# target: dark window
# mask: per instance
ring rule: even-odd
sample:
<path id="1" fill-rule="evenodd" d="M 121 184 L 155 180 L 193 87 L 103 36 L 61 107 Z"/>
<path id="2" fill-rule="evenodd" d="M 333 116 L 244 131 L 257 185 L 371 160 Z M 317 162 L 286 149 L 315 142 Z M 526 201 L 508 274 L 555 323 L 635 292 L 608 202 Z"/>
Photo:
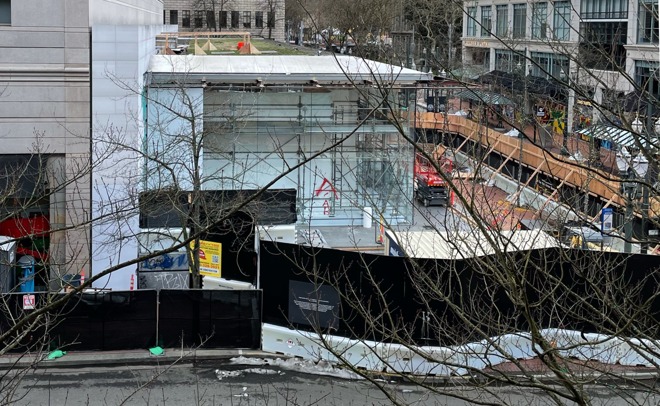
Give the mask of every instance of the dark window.
<path id="1" fill-rule="evenodd" d="M 7 25 L 11 24 L 11 0 L 0 0 L 0 25 Z"/>
<path id="2" fill-rule="evenodd" d="M 206 14 L 206 18 L 207 28 L 214 30 L 216 29 L 215 18 L 215 13 L 212 11 L 207 11 Z"/>
<path id="3" fill-rule="evenodd" d="M 641 90 L 646 91 L 650 90 L 652 95 L 655 97 L 656 101 L 652 101 L 655 105 L 660 98 L 660 83 L 657 75 L 654 74 L 660 66 L 657 62 L 639 60 L 635 60 L 635 81 Z"/>
<path id="4" fill-rule="evenodd" d="M 629 0 L 582 0 L 580 9 L 581 9 L 580 15 L 582 19 L 627 19 L 628 15 L 628 8 Z"/>
<path id="5" fill-rule="evenodd" d="M 580 59 L 586 68 L 595 69 L 612 70 L 625 69 L 625 60 L 626 52 L 625 48 L 627 32 L 627 22 L 590 22 L 580 24 Z"/>
<path id="6" fill-rule="evenodd" d="M 275 13 L 273 12 L 268 12 L 267 15 L 268 20 L 267 21 L 267 27 L 270 28 L 275 28 Z"/>
<path id="7" fill-rule="evenodd" d="M 244 11 L 243 14 L 243 28 L 251 28 L 251 12 L 249 11 Z"/>
<path id="8" fill-rule="evenodd" d="M 203 28 L 203 22 L 204 12 L 202 11 L 195 11 L 194 18 L 194 28 Z"/>
<path id="9" fill-rule="evenodd" d="M 227 28 L 228 26 L 228 12 L 226 11 L 222 11 L 219 13 L 220 19 L 219 24 L 220 28 Z"/>
<path id="10" fill-rule="evenodd" d="M 488 6 L 481 6 L 481 36 L 483 37 L 490 36 L 492 28 L 492 9 L 490 5 Z"/>
<path id="11" fill-rule="evenodd" d="M 190 28 L 190 10 L 183 10 L 182 13 L 182 27 L 189 28 Z"/>
<path id="12" fill-rule="evenodd" d="M 258 11 L 256 12 L 255 13 L 255 27 L 258 28 L 263 28 L 263 13 L 262 11 Z"/>
<path id="13" fill-rule="evenodd" d="M 655 0 L 642 0 L 639 2 L 638 23 L 638 43 L 650 43 L 657 44 L 659 43 L 658 28 L 659 24 L 658 11 L 658 2 Z"/>
<path id="14" fill-rule="evenodd" d="M 518 39 L 525 38 L 526 34 L 526 16 L 527 6 L 526 2 L 521 4 L 514 4 L 513 25 L 513 37 Z"/>
<path id="15" fill-rule="evenodd" d="M 544 2 L 532 4 L 532 39 L 545 39 L 547 36 L 547 4 L 548 3 Z"/>
<path id="16" fill-rule="evenodd" d="M 163 10 L 163 24 L 164 24 L 168 23 L 166 21 L 166 10 Z"/>
<path id="17" fill-rule="evenodd" d="M 170 10 L 170 19 L 169 24 L 178 25 L 178 10 Z"/>
<path id="18" fill-rule="evenodd" d="M 503 50 L 495 49 L 495 69 L 507 72 L 514 73 L 519 73 L 524 72 L 525 60 L 524 54 L 519 53 L 515 51 L 509 50 Z"/>
<path id="19" fill-rule="evenodd" d="M 239 26 L 240 13 L 237 11 L 232 11 L 231 14 L 231 28 L 238 28 Z"/>

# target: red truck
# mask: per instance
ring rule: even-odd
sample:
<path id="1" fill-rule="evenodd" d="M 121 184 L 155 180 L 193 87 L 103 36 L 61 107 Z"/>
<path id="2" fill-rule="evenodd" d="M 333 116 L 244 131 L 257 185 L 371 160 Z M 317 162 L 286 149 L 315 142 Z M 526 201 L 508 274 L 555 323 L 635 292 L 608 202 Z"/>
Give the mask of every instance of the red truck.
<path id="1" fill-rule="evenodd" d="M 425 156 L 418 152 L 415 157 L 414 172 L 414 190 L 415 198 L 426 207 L 433 205 L 442 205 L 447 206 L 451 205 L 451 192 L 442 176 L 439 175 L 437 170 Z M 438 164 L 443 173 L 449 177 L 452 172 L 453 164 L 451 160 L 445 158 L 441 158 Z"/>

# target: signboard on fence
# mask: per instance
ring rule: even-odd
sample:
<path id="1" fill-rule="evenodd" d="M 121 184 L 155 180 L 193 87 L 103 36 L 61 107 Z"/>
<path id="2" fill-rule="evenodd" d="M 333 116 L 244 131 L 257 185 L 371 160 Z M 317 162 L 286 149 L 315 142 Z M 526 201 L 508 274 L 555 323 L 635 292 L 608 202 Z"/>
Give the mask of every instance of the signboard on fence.
<path id="1" fill-rule="evenodd" d="M 601 212 L 601 233 L 606 233 L 611 231 L 613 227 L 613 209 L 611 208 L 603 208 Z"/>
<path id="2" fill-rule="evenodd" d="M 221 243 L 203 240 L 200 240 L 199 259 L 200 268 L 199 273 L 202 275 L 217 277 L 221 277 L 221 265 L 222 245 Z M 194 250 L 194 242 L 191 242 L 190 247 Z"/>
<path id="3" fill-rule="evenodd" d="M 23 309 L 26 310 L 31 310 L 35 309 L 36 303 L 36 299 L 34 294 L 25 294 L 27 295 L 23 295 Z"/>

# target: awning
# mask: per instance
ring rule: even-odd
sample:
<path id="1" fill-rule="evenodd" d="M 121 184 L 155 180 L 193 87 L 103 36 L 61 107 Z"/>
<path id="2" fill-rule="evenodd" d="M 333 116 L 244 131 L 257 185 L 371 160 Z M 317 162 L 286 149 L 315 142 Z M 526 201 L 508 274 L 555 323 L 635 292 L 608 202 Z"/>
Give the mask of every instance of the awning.
<path id="1" fill-rule="evenodd" d="M 635 135 L 631 132 L 619 127 L 596 125 L 580 130 L 576 133 L 607 141 L 619 147 L 637 147 L 635 140 Z"/>
<path id="2" fill-rule="evenodd" d="M 500 94 L 496 93 L 473 89 L 469 89 L 459 93 L 454 97 L 464 100 L 470 100 L 490 105 L 512 105 L 516 104 L 509 99 Z"/>

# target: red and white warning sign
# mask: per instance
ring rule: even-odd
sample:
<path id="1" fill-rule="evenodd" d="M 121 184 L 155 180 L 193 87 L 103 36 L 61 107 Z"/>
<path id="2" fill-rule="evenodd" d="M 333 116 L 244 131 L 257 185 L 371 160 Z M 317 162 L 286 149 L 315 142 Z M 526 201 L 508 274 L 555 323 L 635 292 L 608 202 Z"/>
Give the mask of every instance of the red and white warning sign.
<path id="1" fill-rule="evenodd" d="M 26 310 L 31 310 L 35 309 L 36 301 L 35 295 L 33 294 L 25 294 L 27 295 L 23 295 L 23 309 Z"/>
<path id="2" fill-rule="evenodd" d="M 329 200 L 325 200 L 323 204 L 323 209 L 324 215 L 329 215 L 330 213 L 330 205 L 328 201 Z"/>

